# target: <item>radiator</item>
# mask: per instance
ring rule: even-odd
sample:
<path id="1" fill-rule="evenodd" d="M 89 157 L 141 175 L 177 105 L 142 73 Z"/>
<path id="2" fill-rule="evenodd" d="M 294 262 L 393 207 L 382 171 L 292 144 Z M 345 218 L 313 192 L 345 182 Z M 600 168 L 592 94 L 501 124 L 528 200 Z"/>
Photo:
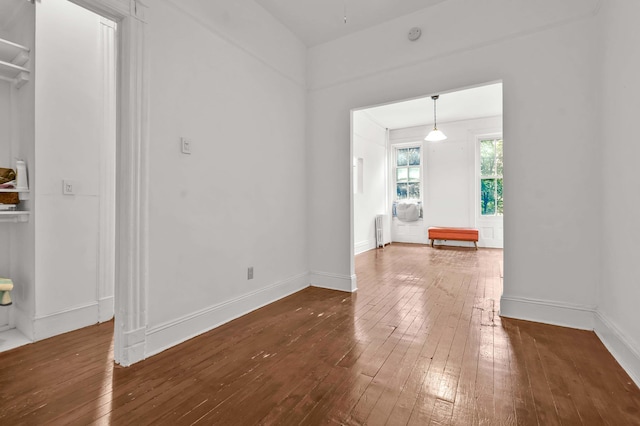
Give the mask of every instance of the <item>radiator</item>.
<path id="1" fill-rule="evenodd" d="M 376 247 L 383 247 L 390 242 L 390 233 L 388 221 L 388 215 L 377 215 L 375 219 L 376 243 Z"/>

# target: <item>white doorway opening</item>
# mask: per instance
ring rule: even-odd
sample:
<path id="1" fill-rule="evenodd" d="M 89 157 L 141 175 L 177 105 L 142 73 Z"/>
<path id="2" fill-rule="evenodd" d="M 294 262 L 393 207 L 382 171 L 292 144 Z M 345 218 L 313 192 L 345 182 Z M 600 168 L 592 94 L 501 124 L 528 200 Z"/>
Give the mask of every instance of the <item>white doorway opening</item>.
<path id="1" fill-rule="evenodd" d="M 386 216 L 392 242 L 429 244 L 428 227 L 454 227 L 479 229 L 479 247 L 502 248 L 503 228 L 502 169 L 503 165 L 502 116 L 502 83 L 498 82 L 439 94 L 437 109 L 437 125 L 449 138 L 440 142 L 426 142 L 425 137 L 434 126 L 433 117 L 434 104 L 430 96 L 352 111 L 352 149 L 354 160 L 361 159 L 365 165 L 363 191 L 353 193 L 353 250 L 355 254 L 375 248 L 375 217 L 381 214 Z M 407 220 L 399 215 L 399 207 L 407 204 L 413 204 L 418 215 Z M 447 245 L 466 247 L 473 247 L 473 242 L 447 241 Z"/>

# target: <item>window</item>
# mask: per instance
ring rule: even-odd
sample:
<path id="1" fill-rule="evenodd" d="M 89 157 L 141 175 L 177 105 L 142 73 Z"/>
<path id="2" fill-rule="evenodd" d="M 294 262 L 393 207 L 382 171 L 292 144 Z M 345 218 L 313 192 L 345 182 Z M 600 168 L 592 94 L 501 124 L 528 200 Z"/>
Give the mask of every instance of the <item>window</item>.
<path id="1" fill-rule="evenodd" d="M 503 140 L 500 138 L 492 139 L 480 139 L 480 212 L 482 216 L 503 216 Z"/>
<path id="2" fill-rule="evenodd" d="M 420 147 L 411 147 L 407 148 L 398 148 L 395 150 L 396 158 L 395 166 L 396 200 L 419 200 L 421 197 L 421 160 Z"/>

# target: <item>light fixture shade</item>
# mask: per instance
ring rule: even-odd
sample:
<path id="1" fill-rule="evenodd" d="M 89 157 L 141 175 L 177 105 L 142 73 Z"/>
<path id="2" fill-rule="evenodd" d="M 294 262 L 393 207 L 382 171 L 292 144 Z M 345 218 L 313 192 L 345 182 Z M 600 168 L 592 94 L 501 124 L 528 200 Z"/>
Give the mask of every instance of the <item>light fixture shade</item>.
<path id="1" fill-rule="evenodd" d="M 441 141 L 447 139 L 447 136 L 441 131 L 435 128 L 426 136 L 425 140 L 427 141 L 434 142 Z"/>

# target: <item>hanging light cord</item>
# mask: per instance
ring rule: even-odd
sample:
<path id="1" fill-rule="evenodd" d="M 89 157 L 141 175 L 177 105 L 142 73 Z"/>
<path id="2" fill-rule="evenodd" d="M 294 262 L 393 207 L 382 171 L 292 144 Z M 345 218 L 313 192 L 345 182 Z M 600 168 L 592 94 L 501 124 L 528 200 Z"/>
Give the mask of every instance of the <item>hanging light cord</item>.
<path id="1" fill-rule="evenodd" d="M 344 8 L 344 24 L 347 24 L 347 9 L 346 0 L 344 0 L 343 4 Z"/>
<path id="2" fill-rule="evenodd" d="M 437 130 L 436 115 L 436 110 L 437 102 L 436 102 L 439 96 L 438 97 L 437 95 L 432 97 L 434 101 L 434 130 Z"/>

